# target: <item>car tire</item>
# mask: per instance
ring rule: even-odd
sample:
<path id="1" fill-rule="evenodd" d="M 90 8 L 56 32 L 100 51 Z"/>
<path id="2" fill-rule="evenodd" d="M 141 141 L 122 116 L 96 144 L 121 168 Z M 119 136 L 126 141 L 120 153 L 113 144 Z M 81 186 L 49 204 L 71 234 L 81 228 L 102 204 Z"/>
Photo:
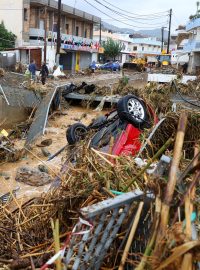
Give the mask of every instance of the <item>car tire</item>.
<path id="1" fill-rule="evenodd" d="M 66 135 L 67 143 L 68 141 L 69 145 L 73 145 L 77 142 L 84 139 L 87 133 L 87 131 L 88 131 L 86 126 L 80 123 L 76 123 L 72 125 L 67 129 Z"/>
<path id="2" fill-rule="evenodd" d="M 117 106 L 117 110 L 119 118 L 123 121 L 127 121 L 127 122 L 132 124 L 136 127 L 141 129 L 144 128 L 145 124 L 148 123 L 148 115 L 145 103 L 139 98 L 133 95 L 127 95 L 119 100 Z"/>

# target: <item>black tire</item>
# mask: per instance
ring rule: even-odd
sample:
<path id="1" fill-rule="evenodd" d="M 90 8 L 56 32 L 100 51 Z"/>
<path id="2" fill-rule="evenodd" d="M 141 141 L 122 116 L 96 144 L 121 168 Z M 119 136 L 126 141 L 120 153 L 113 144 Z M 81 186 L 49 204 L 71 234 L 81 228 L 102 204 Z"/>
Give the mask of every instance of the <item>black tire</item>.
<path id="1" fill-rule="evenodd" d="M 117 110 L 119 118 L 123 121 L 126 121 L 134 125 L 135 127 L 140 128 L 142 129 L 148 122 L 148 115 L 145 103 L 139 98 L 133 95 L 127 95 L 119 100 L 117 106 Z M 134 108 L 131 108 L 131 106 L 135 106 L 135 110 Z"/>
<path id="2" fill-rule="evenodd" d="M 87 133 L 87 131 L 88 131 L 86 126 L 80 123 L 76 123 L 72 125 L 67 129 L 66 136 L 66 138 L 69 144 L 69 145 L 73 145 L 77 142 L 84 139 Z"/>

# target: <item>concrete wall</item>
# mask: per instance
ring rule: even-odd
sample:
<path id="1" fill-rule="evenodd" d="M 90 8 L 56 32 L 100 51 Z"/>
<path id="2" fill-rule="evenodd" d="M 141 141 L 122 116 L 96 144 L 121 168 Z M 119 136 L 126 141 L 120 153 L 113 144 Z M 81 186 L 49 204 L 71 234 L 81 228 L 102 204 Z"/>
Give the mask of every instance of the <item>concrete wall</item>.
<path id="1" fill-rule="evenodd" d="M 0 127 L 3 128 L 7 128 L 11 127 L 15 124 L 22 122 L 26 120 L 28 116 L 28 113 L 26 109 L 21 107 L 17 107 L 9 106 L 7 104 L 3 98 L 4 97 L 0 97 L 0 123 L 4 121 L 5 119 L 5 123 Z"/>
<path id="2" fill-rule="evenodd" d="M 0 21 L 2 21 L 3 19 L 6 28 L 10 31 L 14 33 L 17 37 L 17 42 L 20 46 L 20 42 L 22 38 L 23 20 L 23 0 L 0 0 Z"/>

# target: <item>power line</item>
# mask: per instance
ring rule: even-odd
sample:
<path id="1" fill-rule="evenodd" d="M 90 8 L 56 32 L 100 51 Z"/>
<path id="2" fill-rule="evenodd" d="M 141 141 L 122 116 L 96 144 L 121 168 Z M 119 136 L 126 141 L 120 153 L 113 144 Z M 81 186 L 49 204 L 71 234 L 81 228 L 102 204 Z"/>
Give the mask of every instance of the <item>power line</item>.
<path id="1" fill-rule="evenodd" d="M 130 19 L 135 21 L 136 20 L 152 20 L 151 17 L 150 19 L 148 15 L 148 18 L 142 18 L 130 16 L 126 14 L 120 12 L 116 10 L 112 9 L 99 1 L 100 0 L 93 0 L 100 5 L 101 5 L 110 11 L 118 15 L 119 15 L 124 18 Z M 163 18 L 163 14 L 162 16 L 158 16 L 160 17 L 156 19 L 158 19 Z M 139 22 L 142 24 L 147 24 L 145 23 Z M 154 23 L 157 24 L 159 23 Z"/>
<path id="2" fill-rule="evenodd" d="M 116 14 L 121 16 L 123 18 L 134 21 L 137 20 L 133 18 L 135 17 L 124 15 L 124 14 L 112 9 L 107 6 L 103 4 L 98 0 L 93 0 L 96 2 L 100 5 L 101 5 L 110 11 Z M 158 24 L 158 22 L 156 23 L 149 23 L 148 21 L 148 25 L 152 25 L 161 26 L 159 25 L 164 23 L 163 22 Z M 146 24 L 146 22 L 138 22 L 141 24 Z M 143 19 L 139 18 L 141 19 L 139 20 L 145 20 Z M 163 16 L 162 17 L 163 19 Z"/>
<path id="3" fill-rule="evenodd" d="M 135 25 L 130 24 L 123 22 L 122 21 L 115 18 L 109 15 L 92 4 L 90 3 L 86 0 L 84 0 L 87 4 L 91 6 L 103 14 L 110 18 L 123 24 L 126 25 L 130 26 L 134 28 L 139 28 L 144 29 L 144 27 L 140 27 Z M 146 29 L 149 28 L 147 29 L 152 29 L 152 27 L 145 27 Z"/>
<path id="4" fill-rule="evenodd" d="M 127 13 L 137 16 L 141 17 L 145 16 L 143 17 L 150 16 L 159 15 L 164 16 L 160 14 L 166 13 L 169 11 L 157 12 L 159 13 L 145 14 L 139 14 L 133 13 L 129 11 L 119 8 L 119 7 L 112 4 L 105 0 L 102 0 L 111 6 L 126 13 Z"/>

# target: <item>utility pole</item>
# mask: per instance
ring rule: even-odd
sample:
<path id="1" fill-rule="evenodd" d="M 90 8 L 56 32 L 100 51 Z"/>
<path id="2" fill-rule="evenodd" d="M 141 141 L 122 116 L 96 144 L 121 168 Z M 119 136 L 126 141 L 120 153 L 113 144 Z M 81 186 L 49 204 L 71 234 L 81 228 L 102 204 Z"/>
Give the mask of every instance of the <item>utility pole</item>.
<path id="1" fill-rule="evenodd" d="M 56 64 L 59 65 L 60 55 L 61 40 L 60 33 L 60 29 L 61 13 L 61 0 L 58 0 L 58 14 L 57 29 L 57 44 L 56 59 Z"/>
<path id="2" fill-rule="evenodd" d="M 167 55 L 169 52 L 170 38 L 171 32 L 171 21 L 172 13 L 172 9 L 170 9 L 169 18 L 169 23 L 168 36 L 167 50 Z"/>
<path id="3" fill-rule="evenodd" d="M 102 29 L 101 18 L 100 20 L 100 29 L 99 42 L 100 46 L 101 44 L 101 33 Z"/>
<path id="4" fill-rule="evenodd" d="M 44 25 L 45 23 L 44 28 L 45 31 L 44 36 L 44 61 L 46 64 L 46 60 L 47 46 L 47 9 L 46 5 L 44 9 L 45 15 L 45 20 Z"/>
<path id="5" fill-rule="evenodd" d="M 164 31 L 164 27 L 162 27 L 161 30 L 161 54 L 163 50 L 163 45 Z"/>

